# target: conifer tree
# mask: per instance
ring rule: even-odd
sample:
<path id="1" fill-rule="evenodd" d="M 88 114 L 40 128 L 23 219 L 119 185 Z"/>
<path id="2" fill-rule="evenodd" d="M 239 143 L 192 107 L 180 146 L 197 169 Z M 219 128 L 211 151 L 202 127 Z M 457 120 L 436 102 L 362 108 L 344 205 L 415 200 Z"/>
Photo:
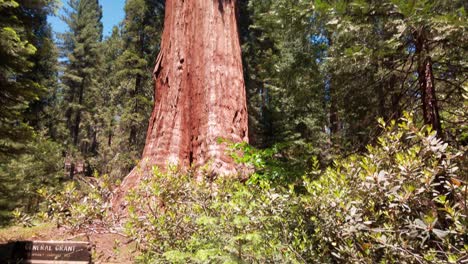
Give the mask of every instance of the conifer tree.
<path id="1" fill-rule="evenodd" d="M 33 1 L 21 1 L 6 0 L 0 2 L 0 224 L 13 208 L 20 206 L 29 212 L 37 211 L 38 196 L 36 191 L 43 186 L 52 186 L 57 183 L 57 172 L 61 166 L 60 155 L 60 147 L 39 131 L 47 124 L 41 120 L 49 92 L 56 88 L 55 46 L 52 41 L 50 27 L 47 23 L 47 15 L 53 12 L 55 2 L 43 0 Z"/>
<path id="2" fill-rule="evenodd" d="M 119 113 L 119 103 L 123 99 L 119 91 L 121 84 L 127 80 L 120 80 L 116 77 L 117 67 L 116 61 L 123 51 L 121 31 L 118 26 L 114 26 L 112 30 L 112 34 L 103 41 L 102 49 L 103 59 L 103 71 L 108 74 L 101 76 L 99 85 L 98 94 L 96 98 L 100 106 L 97 110 L 98 124 L 100 132 L 97 139 L 99 143 L 98 155 L 94 158 L 93 169 L 103 174 L 121 175 L 127 173 L 119 171 L 121 167 L 126 167 L 128 160 L 121 157 L 127 157 L 128 153 L 124 150 L 129 147 L 126 143 L 121 145 L 119 125 L 121 119 Z"/>
<path id="3" fill-rule="evenodd" d="M 118 107 L 118 114 L 120 118 L 118 126 L 120 145 L 119 152 L 127 154 L 126 169 L 127 174 L 135 164 L 135 160 L 139 159 L 145 143 L 147 126 L 153 104 L 153 90 L 152 65 L 159 51 L 160 38 L 162 31 L 162 27 L 164 15 L 164 1 L 158 0 L 127 0 L 125 6 L 125 16 L 122 29 L 123 49 L 122 53 L 115 62 L 115 78 L 119 81 L 118 88 L 118 101 L 115 102 Z"/>
<path id="4" fill-rule="evenodd" d="M 462 1 L 405 1 L 383 1 L 378 5 L 365 1 L 338 2 L 330 5 L 321 0 L 321 10 L 329 14 L 327 25 L 333 29 L 333 42 L 327 64 L 335 69 L 335 74 L 340 77 L 342 83 L 339 95 L 345 115 L 343 120 L 346 136 L 352 144 L 364 146 L 376 135 L 377 129 L 371 125 L 378 116 L 382 117 L 386 120 L 397 119 L 403 111 L 417 110 L 419 120 L 432 127 L 442 137 L 444 129 L 452 131 L 443 138 L 459 137 L 458 125 L 462 124 L 466 117 L 462 112 L 454 109 L 465 109 L 463 86 L 467 76 L 464 70 L 466 63 L 466 44 L 467 16 Z"/>
<path id="5" fill-rule="evenodd" d="M 107 99 L 102 99 L 102 106 L 99 111 L 101 126 L 103 130 L 98 138 L 100 143 L 99 156 L 96 161 L 97 169 L 102 173 L 107 173 L 116 178 L 120 178 L 128 173 L 135 165 L 140 156 L 144 146 L 149 118 L 153 104 L 153 91 L 152 66 L 159 51 L 160 38 L 164 14 L 164 0 L 127 0 L 125 6 L 125 18 L 122 22 L 120 28 L 114 27 L 112 35 L 105 40 L 103 47 L 105 75 L 102 79 L 101 97 Z"/>
<path id="6" fill-rule="evenodd" d="M 35 46 L 37 50 L 33 56 L 31 56 L 31 60 L 34 64 L 27 76 L 34 80 L 45 89 L 39 95 L 39 99 L 32 102 L 29 106 L 25 117 L 30 125 L 36 130 L 42 130 L 46 129 L 52 136 L 54 133 L 54 126 L 51 113 L 48 113 L 50 107 L 54 102 L 54 96 L 58 87 L 58 80 L 57 76 L 58 70 L 57 64 L 58 52 L 54 43 L 52 29 L 47 20 L 47 16 L 53 13 L 56 8 L 56 2 L 48 0 L 34 1 L 28 1 L 20 0 L 21 11 L 16 14 L 24 22 L 25 32 L 30 43 Z"/>
<path id="7" fill-rule="evenodd" d="M 257 137 L 263 141 L 260 145 L 267 146 L 280 142 L 294 142 L 304 146 L 312 142 L 317 148 L 324 143 L 326 122 L 324 109 L 325 101 L 325 82 L 319 70 L 319 59 L 324 49 L 323 44 L 315 36 L 319 21 L 313 15 L 313 4 L 309 1 L 299 1 L 295 2 L 284 0 L 278 1 L 250 1 L 246 7 L 250 22 L 250 28 L 244 32 L 244 58 L 246 62 L 246 83 L 249 94 L 251 113 L 250 120 L 254 120 L 253 126 L 257 123 L 260 133 Z M 255 111 L 256 107 L 261 109 Z"/>
<path id="8" fill-rule="evenodd" d="M 23 121 L 22 114 L 31 102 L 37 99 L 43 88 L 30 74 L 34 64 L 31 59 L 37 50 L 28 38 L 28 33 L 21 18 L 16 14 L 21 11 L 22 6 L 17 1 L 9 0 L 0 2 L 0 103 L 1 107 L 0 116 L 0 159 L 6 156 L 4 155 L 16 153 L 32 135 L 30 127 Z"/>
<path id="9" fill-rule="evenodd" d="M 64 117 L 68 131 L 67 142 L 70 147 L 69 154 L 75 158 L 80 155 L 73 153 L 72 149 L 78 151 L 84 158 L 95 155 L 97 151 L 98 144 L 97 140 L 98 130 L 96 112 L 99 107 L 96 103 L 97 90 L 99 87 L 99 74 L 102 73 L 101 68 L 102 63 L 101 48 L 102 33 L 103 27 L 101 22 L 102 12 L 101 7 L 97 0 L 70 0 L 69 3 L 70 8 L 62 19 L 68 24 L 70 31 L 61 36 L 63 41 L 63 51 L 67 56 L 65 63 L 65 69 L 62 78 L 62 82 L 64 86 L 64 95 L 63 106 L 65 110 L 65 115 Z"/>

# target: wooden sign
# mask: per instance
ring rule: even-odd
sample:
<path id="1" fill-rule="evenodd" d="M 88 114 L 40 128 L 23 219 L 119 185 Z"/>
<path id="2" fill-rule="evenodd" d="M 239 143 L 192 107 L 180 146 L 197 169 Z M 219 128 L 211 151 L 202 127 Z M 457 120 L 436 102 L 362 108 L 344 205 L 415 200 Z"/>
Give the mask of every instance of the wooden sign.
<path id="1" fill-rule="evenodd" d="M 22 241 L 10 243 L 10 256 L 7 263 L 16 263 L 39 264 L 87 264 L 91 263 L 91 256 L 89 243 L 85 242 L 69 241 Z"/>

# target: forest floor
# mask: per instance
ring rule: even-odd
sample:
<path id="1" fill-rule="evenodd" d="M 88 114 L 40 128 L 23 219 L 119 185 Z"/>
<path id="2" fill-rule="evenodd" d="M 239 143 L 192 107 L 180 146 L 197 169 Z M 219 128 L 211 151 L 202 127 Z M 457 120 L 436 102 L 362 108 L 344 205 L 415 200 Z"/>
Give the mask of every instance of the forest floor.
<path id="1" fill-rule="evenodd" d="M 93 231 L 73 232 L 62 228 L 58 228 L 52 224 L 42 224 L 34 227 L 28 227 L 14 226 L 0 229 L 0 245 L 16 241 L 29 241 L 33 240 L 40 241 L 85 241 L 90 243 L 93 249 L 92 254 L 93 263 L 99 264 L 103 264 L 120 263 L 118 264 L 132 263 L 139 254 L 138 250 L 135 243 L 131 242 L 124 236 L 119 234 Z"/>

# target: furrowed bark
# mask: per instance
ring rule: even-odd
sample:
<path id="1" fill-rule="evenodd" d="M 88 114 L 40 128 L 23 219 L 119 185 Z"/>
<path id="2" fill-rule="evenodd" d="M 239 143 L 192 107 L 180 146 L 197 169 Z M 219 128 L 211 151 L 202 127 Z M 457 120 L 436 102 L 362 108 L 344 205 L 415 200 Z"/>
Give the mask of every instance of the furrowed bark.
<path id="1" fill-rule="evenodd" d="M 208 164 L 215 175 L 228 175 L 237 173 L 237 169 L 231 158 L 225 154 L 225 144 L 219 144 L 218 139 L 222 138 L 233 142 L 248 141 L 247 112 L 245 89 L 242 68 L 241 54 L 236 17 L 236 0 L 166 0 L 165 19 L 160 53 L 157 59 L 154 71 L 155 85 L 155 105 L 149 122 L 146 141 L 141 162 L 125 179 L 113 200 L 114 209 L 121 207 L 123 198 L 126 192 L 135 187 L 142 178 L 151 171 L 152 165 L 164 168 L 173 163 L 186 168 L 192 165 L 196 168 Z"/>

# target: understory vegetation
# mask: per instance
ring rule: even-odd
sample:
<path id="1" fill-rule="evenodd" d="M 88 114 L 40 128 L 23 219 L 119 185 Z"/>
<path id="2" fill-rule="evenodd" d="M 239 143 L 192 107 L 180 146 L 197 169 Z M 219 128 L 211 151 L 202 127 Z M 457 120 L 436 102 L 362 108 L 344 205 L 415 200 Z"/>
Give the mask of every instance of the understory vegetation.
<path id="1" fill-rule="evenodd" d="M 461 263 L 468 259 L 467 215 L 466 158 L 463 153 L 437 138 L 429 127 L 416 125 L 411 115 L 405 114 L 399 123 L 393 121 L 387 124 L 380 120 L 383 132 L 375 145 L 367 147 L 367 152 L 337 159 L 332 165 L 322 169 L 317 159 L 302 160 L 313 165 L 292 181 L 276 177 L 276 174 L 288 169 L 286 164 L 279 166 L 270 166 L 271 160 L 284 158 L 278 150 L 257 150 L 241 145 L 233 145 L 233 155 L 247 166 L 255 166 L 256 172 L 245 182 L 225 177 L 204 181 L 197 180 L 193 172 L 181 171 L 175 165 L 165 173 L 154 167 L 152 175 L 144 180 L 127 198 L 129 205 L 129 217 L 121 226 L 129 237 L 138 243 L 142 252 L 136 263 L 384 263 Z M 62 193 L 57 194 L 48 208 L 56 213 L 50 216 L 60 224 L 72 228 L 80 228 L 97 221 L 104 224 L 114 221 L 106 203 L 110 193 L 107 179 L 105 175 L 94 184 L 84 184 L 91 189 L 86 196 L 80 195 L 75 185 L 68 185 Z"/>

